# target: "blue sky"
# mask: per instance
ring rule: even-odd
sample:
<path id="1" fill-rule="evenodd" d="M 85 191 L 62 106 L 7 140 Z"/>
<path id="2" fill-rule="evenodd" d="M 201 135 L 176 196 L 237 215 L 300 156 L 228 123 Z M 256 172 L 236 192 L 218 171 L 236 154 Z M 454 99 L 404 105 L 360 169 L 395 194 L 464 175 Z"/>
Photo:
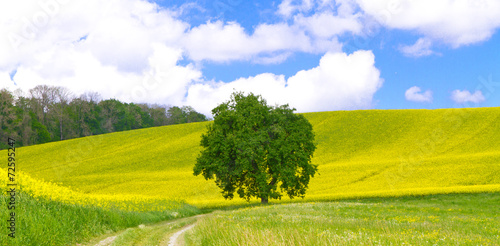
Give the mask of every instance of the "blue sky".
<path id="1" fill-rule="evenodd" d="M 115 98 L 129 102 L 140 102 L 176 105 L 189 105 L 206 114 L 219 103 L 228 99 L 231 92 L 236 90 L 261 94 L 271 103 L 288 103 L 300 112 L 364 109 L 395 109 L 469 107 L 500 107 L 500 2 L 492 0 L 417 1 L 411 0 L 298 0 L 264 1 L 225 0 L 173 1 L 112 0 L 103 4 L 97 0 L 77 1 L 47 0 L 0 4 L 0 88 L 20 89 L 25 93 L 38 84 L 45 84 L 68 87 L 76 96 L 87 91 L 97 91 L 105 98 Z"/>

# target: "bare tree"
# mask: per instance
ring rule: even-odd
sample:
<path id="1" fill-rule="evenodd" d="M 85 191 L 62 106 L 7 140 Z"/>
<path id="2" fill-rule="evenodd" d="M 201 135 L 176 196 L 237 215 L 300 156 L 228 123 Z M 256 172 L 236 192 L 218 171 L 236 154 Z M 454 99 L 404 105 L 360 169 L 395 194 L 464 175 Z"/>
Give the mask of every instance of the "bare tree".
<path id="1" fill-rule="evenodd" d="M 33 101 L 31 105 L 33 111 L 36 115 L 39 121 L 40 121 L 45 125 L 47 125 L 47 114 L 50 110 L 51 106 L 55 101 L 56 96 L 54 87 L 49 86 L 45 85 L 39 85 L 29 90 L 29 92 Z"/>
<path id="2" fill-rule="evenodd" d="M 84 92 L 80 97 L 80 99 L 84 100 L 88 102 L 92 102 L 98 104 L 101 100 L 102 102 L 102 98 L 100 94 L 96 92 Z"/>
<path id="3" fill-rule="evenodd" d="M 53 88 L 55 99 L 53 105 L 54 112 L 56 113 L 59 122 L 60 140 L 63 140 L 63 127 L 65 120 L 69 122 L 68 117 L 64 112 L 72 98 L 72 94 L 67 88 L 63 87 L 55 87 Z"/>

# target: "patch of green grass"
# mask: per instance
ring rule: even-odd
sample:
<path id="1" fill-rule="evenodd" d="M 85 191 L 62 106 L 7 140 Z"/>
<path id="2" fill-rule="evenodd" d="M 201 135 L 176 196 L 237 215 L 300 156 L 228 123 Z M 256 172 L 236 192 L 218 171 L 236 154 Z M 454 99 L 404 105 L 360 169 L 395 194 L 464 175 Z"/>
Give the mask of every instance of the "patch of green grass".
<path id="1" fill-rule="evenodd" d="M 40 198 L 36 199 L 22 192 L 17 194 L 16 199 L 16 206 L 15 210 L 7 210 L 7 202 L 9 197 L 2 194 L 0 197 L 0 220 L 3 224 L 0 228 L 0 245 L 24 246 L 61 245 L 76 244 L 105 233 L 121 230 L 130 227 L 172 219 L 178 217 L 184 217 L 193 215 L 201 212 L 196 208 L 189 205 L 185 205 L 175 210 L 158 212 L 129 212 L 115 209 L 108 210 L 97 207 L 64 204 L 60 202 Z M 16 231 L 14 240 L 7 236 L 9 232 L 6 225 L 9 218 L 9 213 L 13 211 L 16 213 Z"/>
<path id="2" fill-rule="evenodd" d="M 484 194 L 437 195 L 435 196 L 353 200 L 336 202 L 302 203 L 253 207 L 231 211 L 217 212 L 200 220 L 195 228 L 186 234 L 185 238 L 187 245 L 500 245 L 500 193 L 486 193 Z"/>

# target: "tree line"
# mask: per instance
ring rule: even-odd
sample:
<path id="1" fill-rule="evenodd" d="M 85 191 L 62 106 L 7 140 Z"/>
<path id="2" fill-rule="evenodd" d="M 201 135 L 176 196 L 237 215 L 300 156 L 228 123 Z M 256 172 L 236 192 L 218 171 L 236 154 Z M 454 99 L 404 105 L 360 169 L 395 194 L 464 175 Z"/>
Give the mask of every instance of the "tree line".
<path id="1" fill-rule="evenodd" d="M 194 122 L 207 121 L 207 117 L 188 106 L 179 107 L 154 104 L 145 104 L 125 103 L 115 99 L 102 100 L 100 94 L 93 92 L 87 92 L 76 98 L 67 88 L 43 85 L 38 85 L 25 94 L 19 89 L 13 92 L 6 89 L 0 89 L 0 150 L 8 147 L 5 139 L 9 137 L 15 138 L 18 146 L 25 146 L 106 133 L 151 127 Z"/>

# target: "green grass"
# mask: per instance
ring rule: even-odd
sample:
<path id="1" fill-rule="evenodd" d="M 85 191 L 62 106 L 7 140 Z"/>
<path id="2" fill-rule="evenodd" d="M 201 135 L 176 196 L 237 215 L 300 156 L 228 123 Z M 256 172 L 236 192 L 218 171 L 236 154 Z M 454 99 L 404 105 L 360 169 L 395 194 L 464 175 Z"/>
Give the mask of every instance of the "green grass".
<path id="1" fill-rule="evenodd" d="M 305 115 L 313 125 L 318 146 L 312 162 L 319 165 L 319 175 L 312 179 L 305 199 L 314 200 L 325 200 L 383 196 L 388 197 L 423 194 L 462 193 L 491 191 L 500 192 L 500 108 L 476 108 L 469 109 L 413 110 L 368 110 L 309 113 Z M 208 122 L 151 128 L 89 137 L 27 147 L 18 148 L 18 168 L 35 178 L 60 183 L 86 193 L 99 194 L 127 194 L 182 199 L 189 203 L 202 207 L 220 207 L 246 203 L 240 199 L 224 201 L 213 181 L 206 181 L 200 176 L 194 177 L 191 172 L 200 149 L 199 142 Z"/>
<path id="2" fill-rule="evenodd" d="M 17 194 L 16 201 L 17 205 L 15 210 L 16 216 L 16 233 L 14 239 L 7 237 L 8 233 L 7 225 L 8 215 L 12 210 L 6 210 L 7 197 L 3 195 L 0 198 L 0 219 L 2 223 L 0 230 L 0 245 L 5 246 L 21 246 L 64 245 L 80 243 L 102 234 L 125 229 L 125 228 L 138 226 L 140 224 L 146 224 L 173 219 L 177 217 L 185 217 L 200 213 L 200 210 L 190 205 L 185 205 L 175 210 L 158 212 L 129 212 L 115 209 L 108 210 L 97 207 L 73 205 L 64 204 L 60 202 L 43 199 L 36 199 L 21 192 Z M 172 216 L 175 211 L 178 216 Z"/>
<path id="3" fill-rule="evenodd" d="M 336 202 L 302 203 L 262 206 L 231 211 L 217 212 L 200 220 L 194 229 L 186 234 L 185 238 L 187 245 L 374 245 L 500 245 L 500 193 L 483 194 L 435 195 L 435 196 L 353 200 Z"/>

